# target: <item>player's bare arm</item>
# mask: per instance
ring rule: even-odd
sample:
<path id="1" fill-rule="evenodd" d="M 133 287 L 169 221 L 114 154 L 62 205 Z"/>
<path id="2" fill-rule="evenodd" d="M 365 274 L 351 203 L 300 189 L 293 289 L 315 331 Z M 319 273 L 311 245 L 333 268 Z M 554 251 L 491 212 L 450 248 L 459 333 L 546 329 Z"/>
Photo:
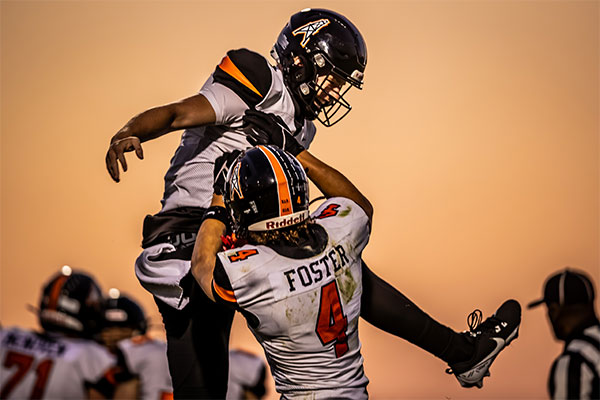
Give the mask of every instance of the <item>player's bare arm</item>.
<path id="1" fill-rule="evenodd" d="M 343 174 L 313 156 L 299 144 L 281 118 L 276 115 L 255 110 L 247 110 L 243 118 L 247 125 L 246 130 L 248 139 L 253 145 L 266 144 L 272 144 L 287 151 L 296 157 L 305 169 L 309 178 L 326 197 L 342 197 L 350 199 L 357 203 L 366 213 L 371 222 L 374 209 L 368 200 Z"/>
<path id="2" fill-rule="evenodd" d="M 319 189 L 326 197 L 344 197 L 352 200 L 360 206 L 367 215 L 371 222 L 373 213 L 373 207 L 369 201 L 356 187 L 352 182 L 341 173 L 335 169 L 321 161 L 306 150 L 297 155 L 297 158 L 305 169 L 309 178 Z"/>
<path id="3" fill-rule="evenodd" d="M 211 218 L 206 218 L 201 225 L 197 236 L 191 261 L 191 270 L 194 277 L 205 293 L 212 301 L 215 301 L 211 288 L 213 275 L 216 259 L 216 254 L 221 250 L 222 246 L 221 236 L 226 233 L 226 227 L 224 223 L 219 220 Z M 211 207 L 224 207 L 223 195 L 213 195 Z"/>
<path id="4" fill-rule="evenodd" d="M 133 151 L 139 159 L 143 159 L 143 151 L 141 143 L 157 138 L 169 132 L 192 127 L 214 124 L 216 119 L 215 112 L 206 98 L 199 94 L 171 103 L 146 110 L 134 117 L 112 137 L 106 157 L 106 166 L 110 175 L 115 182 L 120 182 L 120 175 L 119 162 L 124 172 L 128 170 L 125 153 Z"/>

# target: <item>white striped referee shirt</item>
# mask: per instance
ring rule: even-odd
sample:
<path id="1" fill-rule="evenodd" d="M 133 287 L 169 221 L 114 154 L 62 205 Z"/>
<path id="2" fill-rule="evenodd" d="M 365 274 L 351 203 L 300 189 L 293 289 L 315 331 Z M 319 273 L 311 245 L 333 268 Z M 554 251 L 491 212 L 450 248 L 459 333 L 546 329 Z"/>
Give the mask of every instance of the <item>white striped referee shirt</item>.
<path id="1" fill-rule="evenodd" d="M 585 329 L 566 343 L 564 352 L 554 362 L 551 369 L 548 385 L 551 399 L 557 400 L 562 399 L 600 399 L 600 325 L 596 320 L 595 324 Z"/>

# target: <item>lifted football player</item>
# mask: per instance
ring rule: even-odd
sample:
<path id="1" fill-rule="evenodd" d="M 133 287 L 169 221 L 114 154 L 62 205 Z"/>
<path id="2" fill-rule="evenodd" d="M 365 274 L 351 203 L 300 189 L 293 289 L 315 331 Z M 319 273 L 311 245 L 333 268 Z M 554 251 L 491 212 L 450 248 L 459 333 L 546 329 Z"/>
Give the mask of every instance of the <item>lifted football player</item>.
<path id="1" fill-rule="evenodd" d="M 280 34 L 271 53 L 276 62 L 275 68 L 261 55 L 246 49 L 230 50 L 197 94 L 179 101 L 149 109 L 135 116 L 113 136 L 106 157 L 107 170 L 117 183 L 120 179 L 119 163 L 127 171 L 126 152 L 135 151 L 138 158 L 143 159 L 142 143 L 174 131 L 186 129 L 165 177 L 165 187 L 161 211 L 144 220 L 142 252 L 136 262 L 136 274 L 142 285 L 154 295 L 167 333 L 169 366 L 172 378 L 175 397 L 199 397 L 220 398 L 225 395 L 227 384 L 227 351 L 233 314 L 231 310 L 209 301 L 190 274 L 190 261 L 194 240 L 205 211 L 211 204 L 215 160 L 226 153 L 250 148 L 245 129 L 248 123 L 259 123 L 263 112 L 276 115 L 304 148 L 308 148 L 316 132 L 314 119 L 329 127 L 341 119 L 352 109 L 345 96 L 350 88 L 361 89 L 367 60 L 366 43 L 357 28 L 345 17 L 332 11 L 320 9 L 307 9 L 292 15 Z M 361 317 L 378 328 L 409 341 L 448 363 L 456 373 L 461 371 L 457 363 L 471 359 L 475 351 L 471 338 L 455 332 L 432 319 L 407 298 L 378 277 L 363 263 L 363 293 Z"/>

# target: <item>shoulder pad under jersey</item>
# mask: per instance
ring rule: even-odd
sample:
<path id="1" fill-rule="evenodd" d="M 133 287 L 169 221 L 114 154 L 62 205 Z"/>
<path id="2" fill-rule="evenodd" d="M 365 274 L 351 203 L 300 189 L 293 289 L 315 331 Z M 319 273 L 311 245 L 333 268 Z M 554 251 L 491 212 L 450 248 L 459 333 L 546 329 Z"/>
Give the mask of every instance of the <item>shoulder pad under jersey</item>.
<path id="1" fill-rule="evenodd" d="M 272 82 L 271 68 L 265 58 L 261 55 L 247 49 L 229 50 L 227 54 L 216 68 L 213 77 L 214 81 L 227 87 L 236 93 L 249 107 L 253 107 L 262 101 L 268 92 Z"/>

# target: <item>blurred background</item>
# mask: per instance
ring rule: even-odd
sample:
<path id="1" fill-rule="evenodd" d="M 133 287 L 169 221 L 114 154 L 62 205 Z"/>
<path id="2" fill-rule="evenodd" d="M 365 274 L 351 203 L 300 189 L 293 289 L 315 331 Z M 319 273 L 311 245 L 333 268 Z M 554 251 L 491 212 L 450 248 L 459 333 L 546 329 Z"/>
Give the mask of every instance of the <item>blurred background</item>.
<path id="1" fill-rule="evenodd" d="M 142 218 L 159 210 L 165 172 L 180 138 L 178 131 L 144 145 L 145 160 L 128 157 L 129 169 L 118 185 L 111 180 L 103 163 L 110 139 L 135 113 L 196 93 L 228 49 L 247 47 L 266 56 L 289 16 L 305 7 L 323 7 L 338 11 L 354 22 L 366 38 L 369 54 L 364 90 L 350 96 L 354 110 L 340 123 L 329 129 L 321 127 L 310 151 L 346 174 L 372 202 L 375 209 L 373 233 L 363 256 L 370 267 L 439 321 L 457 330 L 466 330 L 466 315 L 477 307 L 488 317 L 508 297 L 525 303 L 540 297 L 546 276 L 567 265 L 586 271 L 599 286 L 599 28 L 600 2 L 594 1 L 190 1 L 1 1 L 1 220 L 0 321 L 3 326 L 37 327 L 36 316 L 25 309 L 27 304 L 37 305 L 42 284 L 63 265 L 93 273 L 105 290 L 113 286 L 141 301 L 151 319 L 153 337 L 164 337 L 160 317 L 151 296 L 138 285 L 132 265 L 140 250 Z M 371 398 L 434 399 L 511 398 L 534 399 L 546 397 L 546 377 L 553 358 L 561 352 L 561 344 L 553 339 L 543 308 L 524 310 L 520 336 L 496 361 L 483 389 L 461 389 L 453 376 L 444 373 L 445 364 L 412 345 L 361 322 L 361 337 Z M 263 354 L 241 318 L 236 317 L 231 346 Z M 271 383 L 268 398 L 278 398 Z"/>

